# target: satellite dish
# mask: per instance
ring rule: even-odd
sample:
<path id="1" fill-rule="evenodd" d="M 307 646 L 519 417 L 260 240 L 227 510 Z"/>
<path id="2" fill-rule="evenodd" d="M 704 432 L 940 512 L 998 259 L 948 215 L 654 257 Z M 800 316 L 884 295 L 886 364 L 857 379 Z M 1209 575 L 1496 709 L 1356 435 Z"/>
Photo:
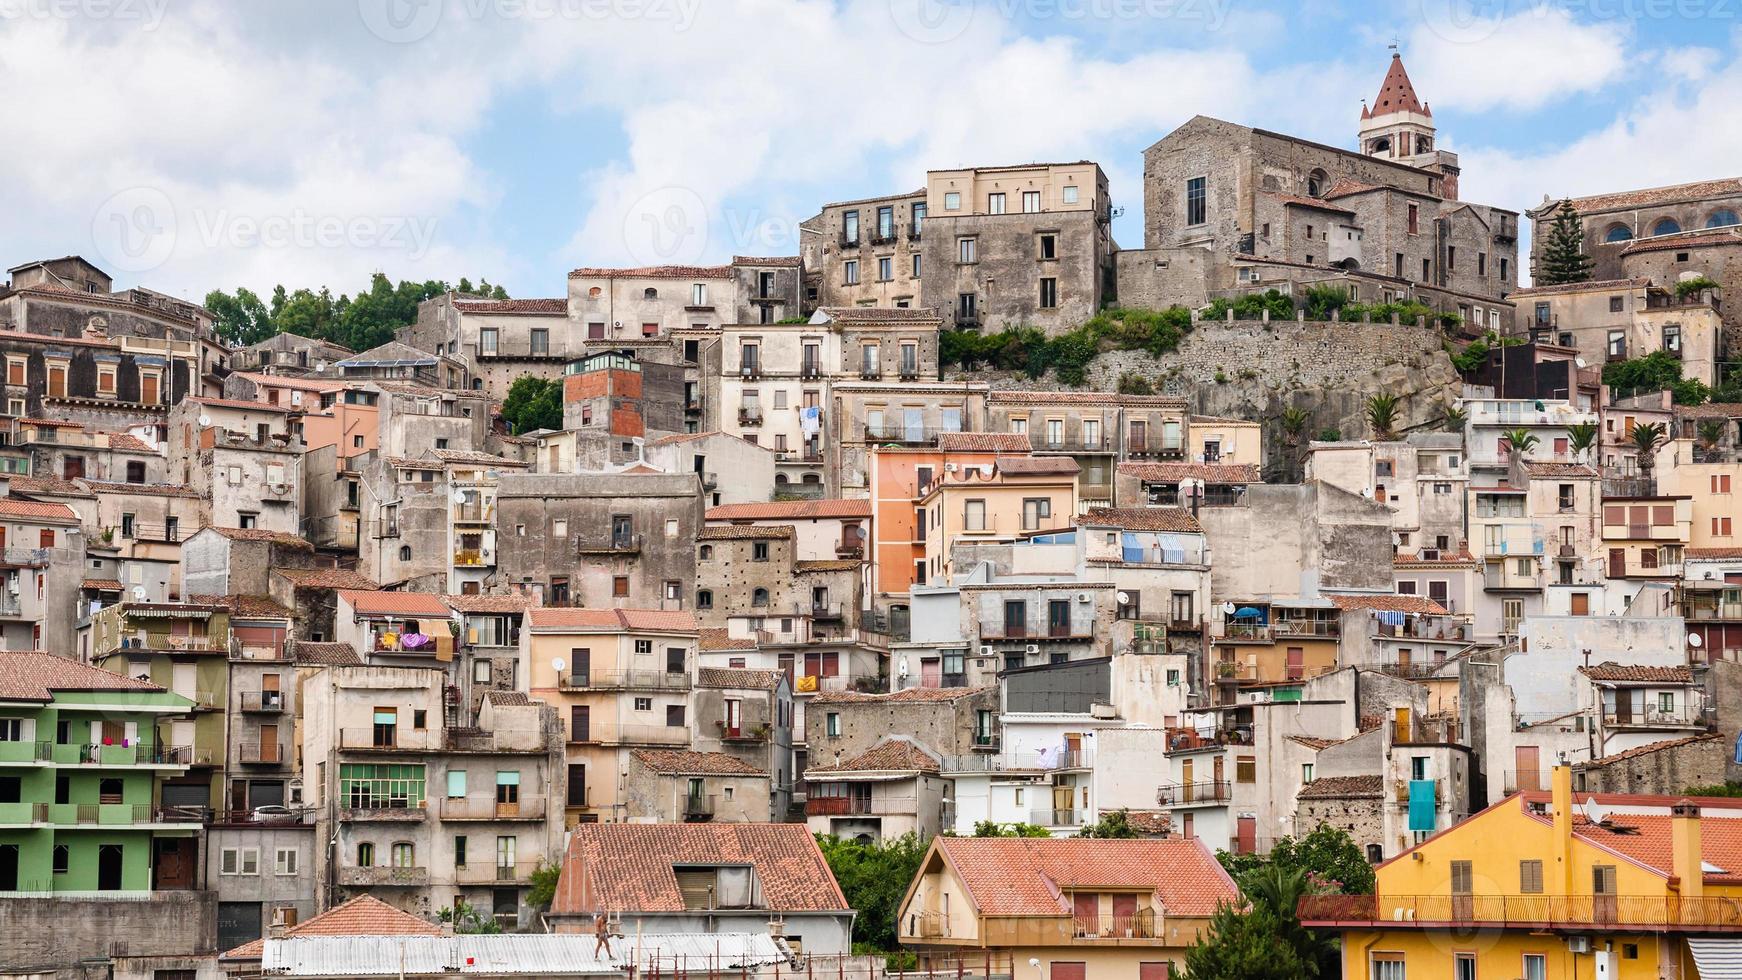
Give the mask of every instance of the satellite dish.
<path id="1" fill-rule="evenodd" d="M 898 664 L 898 676 L 904 678 L 908 676 L 909 672 L 909 666 L 906 658 L 902 657 Z"/>
<path id="2" fill-rule="evenodd" d="M 146 591 L 143 586 L 136 585 L 132 587 L 131 594 L 136 601 L 143 601 L 146 597 Z"/>
<path id="3" fill-rule="evenodd" d="M 1694 633 L 1689 633 L 1687 637 L 1687 644 L 1696 649 L 1703 645 L 1703 639 L 1700 634 Z"/>
<path id="4" fill-rule="evenodd" d="M 453 501 L 456 503 L 462 504 L 466 502 L 468 498 L 468 493 L 464 490 L 456 489 L 453 494 Z"/>
<path id="5" fill-rule="evenodd" d="M 646 441 L 644 437 L 637 436 L 631 438 L 631 444 L 637 447 L 641 447 L 645 445 Z"/>
<path id="6" fill-rule="evenodd" d="M 1123 591 L 1116 592 L 1116 600 L 1119 604 L 1124 605 L 1129 604 L 1130 600 L 1129 594 Z"/>
<path id="7" fill-rule="evenodd" d="M 199 425 L 203 427 L 211 425 L 212 419 L 207 415 L 202 413 L 197 420 Z"/>
<path id="8" fill-rule="evenodd" d="M 561 657 L 551 659 L 551 667 L 559 673 L 566 668 L 566 663 Z"/>
<path id="9" fill-rule="evenodd" d="M 1600 824 L 1609 817 L 1607 811 L 1596 801 L 1595 796 L 1588 797 L 1580 811 L 1591 824 Z"/>

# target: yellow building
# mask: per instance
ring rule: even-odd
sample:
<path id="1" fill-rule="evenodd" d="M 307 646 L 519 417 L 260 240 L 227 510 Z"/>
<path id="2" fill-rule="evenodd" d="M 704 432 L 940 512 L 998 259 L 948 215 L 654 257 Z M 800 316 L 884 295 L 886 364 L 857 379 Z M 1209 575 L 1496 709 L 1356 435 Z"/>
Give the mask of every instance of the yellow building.
<path id="1" fill-rule="evenodd" d="M 1078 512 L 1077 482 L 1080 466 L 1068 456 L 1039 457 L 1026 456 L 998 456 L 991 462 L 958 468 L 946 467 L 920 495 L 916 509 L 924 514 L 924 523 L 915 529 L 925 544 L 924 576 L 916 576 L 918 584 L 947 581 L 954 570 L 951 563 L 953 545 L 964 541 L 1007 542 L 1043 531 L 1070 529 Z"/>
<path id="2" fill-rule="evenodd" d="M 537 607 L 527 610 L 520 646 L 520 668 L 533 697 L 557 706 L 566 728 L 566 824 L 623 821 L 629 805 L 622 792 L 634 749 L 689 749 L 692 720 L 687 713 L 697 640 L 697 625 L 691 613 L 652 610 Z"/>
<path id="3" fill-rule="evenodd" d="M 1742 462 L 1674 462 L 1663 468 L 1664 455 L 1660 454 L 1657 480 L 1659 492 L 1673 496 L 1691 497 L 1691 522 L 1688 546 L 1692 548 L 1721 548 L 1742 546 L 1742 487 Z M 1673 460 L 1684 459 L 1691 450 L 1691 442 L 1677 441 Z"/>
<path id="4" fill-rule="evenodd" d="M 1192 415 L 1188 421 L 1187 461 L 1208 464 L 1263 466 L 1263 444 L 1260 423 L 1249 420 L 1214 416 Z"/>
<path id="5" fill-rule="evenodd" d="M 1208 850 L 1197 839 L 965 838 L 938 836 L 933 841 L 899 909 L 899 941 L 918 952 L 921 969 L 988 963 L 987 974 L 1016 970 L 1015 975 L 1043 980 L 1165 980 L 1183 965 L 1185 950 L 1206 926 L 1218 903 L 1237 899 L 1235 885 Z"/>
<path id="6" fill-rule="evenodd" d="M 1300 917 L 1309 927 L 1341 931 L 1344 978 L 1379 980 L 1518 978 L 1525 980 L 1662 980 L 1730 977 L 1742 955 L 1742 799 L 1573 793 L 1569 768 L 1554 769 L 1551 792 L 1516 794 L 1378 866 L 1375 896 L 1319 896 L 1303 900 Z"/>

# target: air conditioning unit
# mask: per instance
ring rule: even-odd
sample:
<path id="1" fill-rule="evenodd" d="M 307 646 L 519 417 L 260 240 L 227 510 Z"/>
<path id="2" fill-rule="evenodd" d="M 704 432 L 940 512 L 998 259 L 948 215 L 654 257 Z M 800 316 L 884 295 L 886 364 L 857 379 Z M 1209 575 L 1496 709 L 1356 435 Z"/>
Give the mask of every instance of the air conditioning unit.
<path id="1" fill-rule="evenodd" d="M 1038 644 L 1026 644 L 1025 649 L 1025 653 L 1030 654 L 1037 654 L 1040 652 L 1040 648 Z"/>
<path id="2" fill-rule="evenodd" d="M 1086 592 L 1079 592 L 1076 597 L 1076 601 L 1083 604 L 1090 603 L 1092 599 L 1091 595 Z"/>
<path id="3" fill-rule="evenodd" d="M 947 473 L 953 473 L 957 471 L 957 464 L 953 463 L 944 463 L 944 471 Z"/>
<path id="4" fill-rule="evenodd" d="M 1589 936 L 1577 935 L 1567 937 L 1567 944 L 1569 952 L 1576 954 L 1586 954 L 1591 952 L 1591 940 Z"/>

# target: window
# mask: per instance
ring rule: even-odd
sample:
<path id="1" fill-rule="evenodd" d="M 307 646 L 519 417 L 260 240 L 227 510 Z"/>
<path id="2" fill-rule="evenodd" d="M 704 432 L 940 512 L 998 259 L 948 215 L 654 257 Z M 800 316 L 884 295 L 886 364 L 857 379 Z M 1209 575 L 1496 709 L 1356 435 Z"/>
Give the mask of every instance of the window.
<path id="1" fill-rule="evenodd" d="M 681 704 L 666 705 L 666 727 L 685 727 L 685 706 Z"/>
<path id="2" fill-rule="evenodd" d="M 955 211 L 960 209 L 961 197 L 959 192 L 951 191 L 944 194 L 944 209 L 948 211 Z"/>
<path id="3" fill-rule="evenodd" d="M 391 847 L 391 866 L 395 868 L 411 868 L 416 867 L 414 845 L 410 842 L 403 841 L 393 843 Z"/>
<path id="4" fill-rule="evenodd" d="M 1672 218 L 1664 218 L 1657 221 L 1652 227 L 1651 235 L 1658 236 L 1678 233 L 1682 230 L 1678 221 Z"/>
<path id="5" fill-rule="evenodd" d="M 544 356 L 549 354 L 549 331 L 545 328 L 531 328 L 529 336 L 529 352 L 535 356 Z"/>
<path id="6" fill-rule="evenodd" d="M 64 874 L 69 872 L 69 846 L 65 844 L 58 844 L 53 847 L 52 858 L 52 872 L 56 874 Z"/>
<path id="7" fill-rule="evenodd" d="M 1052 260 L 1057 258 L 1057 234 L 1048 233 L 1039 235 L 1037 239 L 1038 251 L 1038 258 L 1042 260 Z"/>
<path id="8" fill-rule="evenodd" d="M 972 499 L 964 501 L 964 531 L 983 531 L 988 530 L 986 522 L 986 501 L 982 499 Z"/>
<path id="9" fill-rule="evenodd" d="M 847 285 L 853 285 L 859 283 L 859 268 L 857 260 L 847 260 L 844 264 L 844 283 Z"/>
<path id="10" fill-rule="evenodd" d="M 1061 197 L 1062 203 L 1069 205 L 1073 205 L 1079 203 L 1079 188 L 1074 185 L 1068 185 L 1062 188 Z"/>
<path id="11" fill-rule="evenodd" d="M 467 774 L 465 770 L 449 770 L 446 774 L 447 783 L 446 794 L 448 798 L 453 799 L 463 798 L 466 794 L 467 788 Z"/>
<path id="12" fill-rule="evenodd" d="M 1522 980 L 1547 980 L 1546 961 L 1546 955 L 1539 953 L 1525 953 L 1522 958 L 1523 974 Z"/>
<path id="13" fill-rule="evenodd" d="M 1195 177 L 1186 181 L 1185 205 L 1186 211 L 1186 225 L 1193 226 L 1205 224 L 1207 220 L 1207 177 Z"/>
<path id="14" fill-rule="evenodd" d="M 859 244 L 859 212 L 855 209 L 843 212 L 843 229 L 842 236 L 844 244 L 851 245 Z"/>
<path id="15" fill-rule="evenodd" d="M 1608 332 L 1607 352 L 1610 359 L 1621 359 L 1626 357 L 1626 336 L 1624 331 L 1618 330 L 1612 330 Z"/>
<path id="16" fill-rule="evenodd" d="M 6 385 L 23 387 L 27 384 L 27 358 L 10 355 L 7 358 L 7 372 Z"/>
<path id="17" fill-rule="evenodd" d="M 921 278 L 922 256 L 918 251 L 912 254 L 912 277 L 916 279 Z"/>
<path id="18" fill-rule="evenodd" d="M 1022 194 L 1022 209 L 1023 213 L 1038 213 L 1042 210 L 1041 205 L 1041 194 L 1037 191 L 1024 191 Z"/>
<path id="19" fill-rule="evenodd" d="M 1679 325 L 1664 325 L 1662 335 L 1662 344 L 1665 351 L 1679 355 L 1681 351 L 1681 331 Z"/>
<path id="20" fill-rule="evenodd" d="M 711 610 L 714 604 L 713 596 L 711 590 L 702 589 L 704 590 L 698 590 L 696 604 L 698 609 Z"/>
<path id="21" fill-rule="evenodd" d="M 1414 203 L 1407 204 L 1407 234 L 1414 235 L 1419 234 L 1419 206 Z"/>
<path id="22" fill-rule="evenodd" d="M 1539 858 L 1519 861 L 1520 885 L 1520 892 L 1526 894 L 1543 894 L 1543 863 Z"/>
<path id="23" fill-rule="evenodd" d="M 480 333 L 480 353 L 484 355 L 493 355 L 498 352 L 499 344 L 499 331 L 494 328 L 481 328 Z"/>
<path id="24" fill-rule="evenodd" d="M 1256 756 L 1239 756 L 1236 762 L 1236 780 L 1241 783 L 1256 783 Z"/>
<path id="25" fill-rule="evenodd" d="M 1036 530 L 1042 528 L 1042 521 L 1051 518 L 1051 498 L 1025 498 L 1023 502 L 1023 530 Z"/>
<path id="26" fill-rule="evenodd" d="M 613 577 L 613 590 L 612 595 L 616 598 L 624 598 L 630 596 L 629 577 L 620 575 Z"/>
<path id="27" fill-rule="evenodd" d="M 1476 969 L 1476 958 L 1474 953 L 1455 953 L 1454 958 L 1454 980 L 1476 980 L 1477 976 Z"/>
<path id="28" fill-rule="evenodd" d="M 972 237 L 958 238 L 958 261 L 965 264 L 977 262 L 977 239 Z"/>
<path id="29" fill-rule="evenodd" d="M 959 293 L 958 298 L 958 320 L 969 322 L 977 320 L 977 296 L 973 293 Z"/>
<path id="30" fill-rule="evenodd" d="M 1039 307 L 1043 309 L 1054 309 L 1058 306 L 1057 285 L 1057 278 L 1043 277 L 1039 283 Z"/>
<path id="31" fill-rule="evenodd" d="M 633 710 L 639 712 L 652 711 L 652 697 L 641 696 L 633 698 Z"/>
<path id="32" fill-rule="evenodd" d="M 878 265 L 878 280 L 886 282 L 893 279 L 893 257 L 881 257 L 877 259 Z"/>
<path id="33" fill-rule="evenodd" d="M 767 589 L 759 587 L 753 590 L 752 599 L 752 606 L 760 608 L 769 606 L 769 593 Z"/>
<path id="34" fill-rule="evenodd" d="M 1006 213 L 1006 205 L 1005 194 L 1001 192 L 988 193 L 988 200 L 987 213 L 997 215 Z"/>
<path id="35" fill-rule="evenodd" d="M 299 852 L 293 848 L 278 848 L 275 852 L 275 874 L 281 876 L 295 876 L 298 872 L 298 862 Z"/>

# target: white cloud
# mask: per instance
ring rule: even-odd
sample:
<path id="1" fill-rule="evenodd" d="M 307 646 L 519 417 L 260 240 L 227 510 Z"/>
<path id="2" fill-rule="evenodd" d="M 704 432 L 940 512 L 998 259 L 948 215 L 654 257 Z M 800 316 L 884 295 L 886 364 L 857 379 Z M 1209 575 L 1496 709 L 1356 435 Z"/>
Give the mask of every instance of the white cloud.
<path id="1" fill-rule="evenodd" d="M 1577 94 L 1594 92 L 1619 79 L 1628 67 L 1627 46 L 1631 33 L 1625 21 L 1611 20 L 1580 23 L 1565 8 L 1549 3 L 1533 3 L 1511 16 L 1462 19 L 1447 16 L 1447 7 L 1461 7 L 1460 0 L 1422 0 L 1423 22 L 1412 31 L 1405 59 L 1418 93 L 1428 96 L 1431 107 L 1474 111 L 1494 109 L 1533 110 Z"/>

